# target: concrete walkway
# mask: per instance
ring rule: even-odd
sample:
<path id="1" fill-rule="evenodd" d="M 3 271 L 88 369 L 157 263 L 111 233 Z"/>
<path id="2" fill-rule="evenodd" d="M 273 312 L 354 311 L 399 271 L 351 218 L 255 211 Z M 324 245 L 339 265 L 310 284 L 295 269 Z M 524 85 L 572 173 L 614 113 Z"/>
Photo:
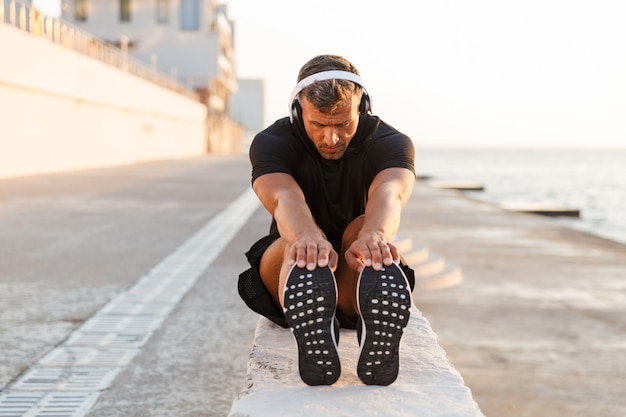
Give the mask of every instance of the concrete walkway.
<path id="1" fill-rule="evenodd" d="M 160 264 L 249 187 L 249 168 L 246 158 L 207 157 L 191 160 L 143 164 L 133 166 L 0 181 L 1 204 L 0 209 L 0 335 L 0 390 L 0 413 L 2 417 L 2 394 L 7 394 L 33 364 L 47 352 L 65 342 L 67 337 L 98 311 Z M 245 224 L 245 232 L 236 235 L 220 256 L 198 278 L 194 286 L 178 304 L 169 304 L 173 309 L 134 357 L 129 366 L 123 367 L 91 409 L 89 416 L 225 416 L 244 381 L 247 359 L 258 317 L 246 309 L 236 294 L 236 277 L 243 267 L 242 248 L 249 246 L 253 238 L 267 230 L 267 217 L 260 211 Z M 25 387 L 27 393 L 38 389 Z M 78 386 L 83 392 L 90 387 Z"/>
<path id="2" fill-rule="evenodd" d="M 458 264 L 464 273 L 459 285 L 437 290 L 419 290 L 414 295 L 415 303 L 439 336 L 439 340 L 487 417 L 512 416 L 623 416 L 626 409 L 626 362 L 626 246 L 563 227 L 553 219 L 509 212 L 465 198 L 461 193 L 417 185 L 404 215 L 402 235 Z M 0 406 L 20 378 L 49 351 L 59 345 L 111 300 L 125 292 L 183 245 L 249 187 L 249 166 L 245 157 L 210 157 L 0 181 L 0 358 Z M 267 232 L 269 216 L 259 207 L 208 268 L 200 272 L 192 288 L 175 304 L 157 328 L 90 407 L 88 416 L 227 416 L 234 399 L 244 386 L 247 358 L 258 317 L 245 308 L 236 293 L 236 276 L 246 265 L 242 254 L 258 236 Z"/>
<path id="3" fill-rule="evenodd" d="M 465 198 L 460 192 L 436 190 L 418 185 L 406 210 L 404 233 L 427 242 L 430 247 L 457 262 L 462 267 L 464 279 L 461 285 L 439 291 L 415 292 L 414 300 L 438 335 L 440 343 L 464 378 L 481 410 L 487 417 L 588 416 L 619 417 L 626 414 L 626 246 L 565 227 L 553 219 L 536 215 L 505 212 L 495 207 Z"/>

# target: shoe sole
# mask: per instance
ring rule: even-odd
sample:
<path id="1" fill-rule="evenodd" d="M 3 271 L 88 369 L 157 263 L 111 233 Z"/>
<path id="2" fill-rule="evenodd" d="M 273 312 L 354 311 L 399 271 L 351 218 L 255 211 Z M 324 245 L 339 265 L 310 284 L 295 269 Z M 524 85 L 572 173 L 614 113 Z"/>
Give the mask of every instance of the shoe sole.
<path id="1" fill-rule="evenodd" d="M 284 308 L 286 320 L 292 331 L 298 345 L 299 369 L 301 378 L 307 385 L 331 385 L 339 378 L 341 370 L 335 334 L 335 313 L 337 302 L 337 292 L 335 280 L 330 268 L 318 268 L 312 271 L 294 265 L 288 276 L 284 292 Z"/>
<path id="2" fill-rule="evenodd" d="M 358 306 L 361 319 L 360 354 L 357 367 L 357 373 L 362 382 L 367 385 L 389 385 L 396 380 L 399 370 L 399 348 L 404 329 L 408 323 L 412 302 L 410 286 L 403 272 L 395 263 L 376 272 L 372 267 L 365 267 L 359 277 L 358 286 Z"/>

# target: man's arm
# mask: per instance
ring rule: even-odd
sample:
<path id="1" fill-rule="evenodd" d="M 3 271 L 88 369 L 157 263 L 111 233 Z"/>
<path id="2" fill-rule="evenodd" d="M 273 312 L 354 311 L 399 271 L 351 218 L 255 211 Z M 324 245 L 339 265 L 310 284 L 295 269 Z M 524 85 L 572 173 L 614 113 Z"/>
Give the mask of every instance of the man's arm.
<path id="1" fill-rule="evenodd" d="M 409 169 L 401 168 L 388 168 L 378 173 L 374 179 L 368 191 L 368 202 L 366 206 L 363 225 L 356 240 L 346 252 L 346 260 L 351 269 L 359 270 L 366 266 L 373 266 L 377 271 L 384 265 L 389 265 L 394 261 L 399 261 L 399 254 L 396 247 L 391 243 L 391 239 L 398 231 L 402 210 L 410 196 L 415 182 L 415 175 Z"/>
<path id="2" fill-rule="evenodd" d="M 302 191 L 294 179 L 287 173 L 269 173 L 261 176 L 254 181 L 253 188 L 262 203 L 275 220 L 281 237 L 289 243 L 289 251 L 287 260 L 290 264 L 297 263 L 299 267 L 306 267 L 311 271 L 317 266 L 323 267 L 328 265 L 335 270 L 337 263 L 337 255 L 315 222 Z"/>

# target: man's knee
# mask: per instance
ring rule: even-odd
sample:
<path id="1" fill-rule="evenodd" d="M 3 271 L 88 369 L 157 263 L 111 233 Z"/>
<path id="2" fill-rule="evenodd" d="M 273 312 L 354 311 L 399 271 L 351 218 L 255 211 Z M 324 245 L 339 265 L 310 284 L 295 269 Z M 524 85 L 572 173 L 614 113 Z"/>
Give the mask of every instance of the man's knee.
<path id="1" fill-rule="evenodd" d="M 361 229 L 363 225 L 364 219 L 364 215 L 360 215 L 351 222 L 349 224 L 344 231 L 342 238 L 342 251 L 344 251 L 356 240 Z"/>
<path id="2" fill-rule="evenodd" d="M 273 275 L 277 275 L 282 265 L 286 248 L 286 241 L 282 238 L 278 238 L 267 247 L 261 258 L 259 269 L 260 275 L 263 277 L 268 277 Z"/>

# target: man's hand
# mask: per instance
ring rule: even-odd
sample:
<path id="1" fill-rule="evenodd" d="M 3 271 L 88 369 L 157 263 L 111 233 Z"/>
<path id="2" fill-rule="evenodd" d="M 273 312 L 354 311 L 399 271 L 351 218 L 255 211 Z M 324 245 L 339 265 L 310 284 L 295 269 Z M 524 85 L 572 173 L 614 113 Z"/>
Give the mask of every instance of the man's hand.
<path id="1" fill-rule="evenodd" d="M 347 263 L 350 268 L 360 272 L 366 266 L 370 266 L 379 271 L 383 265 L 388 266 L 395 262 L 399 262 L 399 254 L 397 248 L 389 241 L 379 234 L 373 233 L 360 233 L 358 238 L 352 244 L 345 253 L 345 258 Z"/>
<path id="2" fill-rule="evenodd" d="M 298 267 L 303 268 L 305 267 L 311 271 L 318 267 L 330 266 L 331 270 L 336 270 L 338 260 L 338 256 L 331 244 L 318 233 L 311 234 L 300 236 L 289 248 L 287 261 L 290 266 L 296 263 Z"/>

